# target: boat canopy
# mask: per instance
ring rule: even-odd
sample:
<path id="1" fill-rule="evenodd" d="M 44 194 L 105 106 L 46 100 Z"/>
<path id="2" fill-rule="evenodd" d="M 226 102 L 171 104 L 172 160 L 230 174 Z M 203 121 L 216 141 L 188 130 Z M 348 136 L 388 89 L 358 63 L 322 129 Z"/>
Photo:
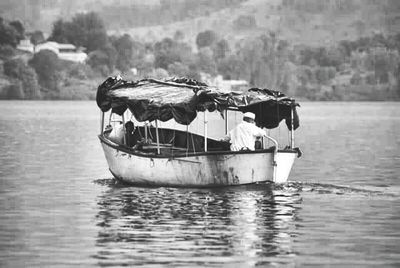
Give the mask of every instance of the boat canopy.
<path id="1" fill-rule="evenodd" d="M 293 125 L 295 130 L 299 125 L 299 118 L 295 107 L 300 105 L 293 99 L 286 96 L 282 92 L 266 89 L 252 88 L 244 92 L 227 92 L 195 80 L 184 78 L 171 78 L 163 80 L 149 79 L 144 79 L 136 81 L 126 81 L 119 77 L 109 77 L 98 87 L 96 99 L 98 107 L 104 112 L 108 111 L 112 108 L 112 112 L 121 115 L 128 109 L 130 110 L 136 119 L 141 122 L 158 120 L 167 121 L 173 118 L 177 122 L 184 125 L 189 125 L 196 117 L 198 111 L 203 111 L 207 110 L 211 112 L 217 110 L 221 112 L 225 110 L 237 110 L 243 112 L 253 112 L 256 116 L 255 122 L 259 127 L 274 128 L 278 126 L 280 121 L 285 120 L 287 126 L 291 131 L 291 111 L 293 108 Z"/>

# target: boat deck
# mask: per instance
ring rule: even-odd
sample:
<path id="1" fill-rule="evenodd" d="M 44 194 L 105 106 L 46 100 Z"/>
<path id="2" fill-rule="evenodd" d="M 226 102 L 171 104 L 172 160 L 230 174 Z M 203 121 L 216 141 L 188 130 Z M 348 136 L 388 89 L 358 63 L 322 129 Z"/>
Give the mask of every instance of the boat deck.
<path id="1" fill-rule="evenodd" d="M 148 141 L 145 140 L 145 127 L 138 127 L 134 134 L 137 135 L 136 139 L 140 141 L 135 146 L 128 146 L 122 142 L 117 142 L 108 138 L 108 133 L 105 132 L 103 135 L 98 135 L 101 141 L 118 150 L 131 154 L 158 158 L 186 156 L 222 154 L 240 154 L 257 153 L 274 152 L 276 147 L 271 147 L 266 149 L 262 149 L 253 151 L 231 151 L 229 142 L 217 140 L 210 138 L 207 139 L 207 153 L 204 149 L 204 137 L 200 135 L 188 132 L 173 129 L 159 128 L 159 146 L 157 146 L 156 139 L 156 127 L 147 128 L 147 133 Z M 280 152 L 293 152 L 292 148 L 291 149 L 278 150 Z"/>
<path id="2" fill-rule="evenodd" d="M 189 153 L 204 152 L 204 137 L 200 135 L 179 130 L 163 128 L 159 128 L 159 145 L 160 153 L 165 155 L 177 153 Z M 152 127 L 144 128 L 146 127 L 137 127 L 134 132 L 133 135 L 134 140 L 138 141 L 135 145 L 129 146 L 122 141 L 118 141 L 110 139 L 113 142 L 119 145 L 130 149 L 133 151 L 139 151 L 145 153 L 157 153 L 158 145 L 157 147 L 156 128 Z M 207 151 L 230 151 L 230 146 L 229 142 L 221 141 L 209 138 L 207 140 Z M 103 136 L 107 139 L 109 132 L 104 132 Z M 126 136 L 124 137 L 127 139 L 130 137 Z"/>

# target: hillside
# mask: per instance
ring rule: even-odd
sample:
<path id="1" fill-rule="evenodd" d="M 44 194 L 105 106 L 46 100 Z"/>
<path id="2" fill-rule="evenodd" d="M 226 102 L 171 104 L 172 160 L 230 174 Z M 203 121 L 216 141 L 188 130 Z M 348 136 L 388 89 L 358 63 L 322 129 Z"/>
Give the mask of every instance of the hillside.
<path id="1" fill-rule="evenodd" d="M 40 30 L 50 35 L 53 22 L 57 19 L 69 20 L 77 13 L 87 13 L 93 11 L 99 13 L 105 22 L 110 33 L 122 34 L 127 33 L 143 41 L 153 41 L 172 36 L 179 30 L 184 33 L 184 41 L 193 44 L 198 33 L 209 29 L 213 30 L 233 44 L 238 40 L 251 36 L 256 36 L 270 32 L 275 32 L 279 39 L 284 39 L 293 45 L 298 44 L 317 46 L 325 46 L 341 40 L 354 40 L 364 36 L 369 36 L 373 33 L 394 34 L 400 32 L 400 1 L 396 0 L 217 0 L 149 0 L 145 1 L 135 0 L 79 0 L 71 0 L 67 1 L 57 0 L 48 1 L 44 0 L 24 1 L 0 0 L 0 16 L 9 20 L 20 19 L 28 31 Z"/>
<path id="2" fill-rule="evenodd" d="M 315 46 L 327 46 L 342 40 L 354 40 L 364 36 L 368 36 L 374 33 L 393 34 L 400 32 L 400 1 L 390 0 L 384 1 L 362 0 L 303 0 L 299 1 L 295 0 L 249 0 L 237 5 L 233 5 L 205 15 L 160 25 L 128 28 L 124 27 L 109 28 L 109 32 L 115 34 L 127 33 L 140 40 L 151 41 L 159 40 L 165 37 L 172 37 L 177 30 L 184 32 L 184 41 L 194 45 L 196 36 L 200 32 L 211 29 L 227 40 L 232 44 L 241 39 L 270 32 L 275 32 L 279 38 L 286 40 L 293 45 L 300 44 Z M 238 18 L 250 20 L 254 17 L 255 22 L 241 25 Z"/>
<path id="3" fill-rule="evenodd" d="M 394 0 L 253 0 L 152 0 L 146 5 L 139 1 L 122 0 L 100 1 L 93 5 L 94 0 L 82 0 L 79 5 L 89 9 L 80 9 L 71 4 L 68 15 L 52 22 L 56 25 L 48 40 L 70 44 L 87 49 L 88 57 L 86 63 L 72 65 L 58 60 L 57 56 L 44 52 L 35 54 L 30 62 L 17 57 L 16 45 L 24 36 L 24 25 L 19 21 L 1 20 L 0 57 L 5 62 L 1 65 L 0 98 L 76 99 L 93 97 L 92 86 L 83 82 L 89 79 L 94 82 L 110 75 L 122 74 L 131 78 L 183 76 L 213 84 L 217 79 L 244 80 L 251 86 L 278 89 L 290 95 L 311 100 L 393 100 L 400 97 L 400 1 Z M 61 0 L 54 0 L 51 9 L 60 18 Z M 43 16 L 45 9 L 40 12 L 41 19 L 50 18 Z M 25 32 L 33 31 L 28 25 Z M 36 0 L 43 4 L 43 0 Z"/>

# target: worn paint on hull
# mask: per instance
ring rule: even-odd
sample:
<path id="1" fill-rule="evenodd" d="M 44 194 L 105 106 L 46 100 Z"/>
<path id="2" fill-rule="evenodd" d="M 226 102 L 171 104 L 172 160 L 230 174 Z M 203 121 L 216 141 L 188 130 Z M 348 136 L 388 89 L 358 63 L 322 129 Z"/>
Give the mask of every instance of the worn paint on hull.
<path id="1" fill-rule="evenodd" d="M 274 158 L 274 152 L 246 153 L 236 153 L 230 152 L 218 154 L 206 154 L 175 157 L 171 158 L 165 157 L 151 157 L 151 155 L 142 155 L 132 154 L 111 145 L 106 142 L 102 141 L 102 146 L 111 172 L 116 178 L 129 183 L 142 185 L 177 186 L 218 186 L 248 184 L 266 181 L 271 181 L 279 183 L 286 182 L 296 156 L 296 152 L 278 152 Z"/>

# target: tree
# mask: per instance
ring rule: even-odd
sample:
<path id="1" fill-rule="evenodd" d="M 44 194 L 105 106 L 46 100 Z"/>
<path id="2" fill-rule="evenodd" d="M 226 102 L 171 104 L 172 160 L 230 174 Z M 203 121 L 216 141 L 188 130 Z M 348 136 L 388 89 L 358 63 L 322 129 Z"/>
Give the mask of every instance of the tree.
<path id="1" fill-rule="evenodd" d="M 55 53 L 49 50 L 41 50 L 33 56 L 29 63 L 35 70 L 38 76 L 39 84 L 44 87 L 50 90 L 58 92 L 59 88 L 61 65 L 60 61 Z"/>
<path id="2" fill-rule="evenodd" d="M 114 70 L 117 59 L 117 52 L 115 48 L 113 46 L 109 45 L 104 48 L 100 49 L 94 51 L 89 54 L 88 63 L 93 69 L 101 73 L 102 75 L 107 76 L 111 75 L 111 74 Z"/>
<path id="3" fill-rule="evenodd" d="M 334 67 L 320 67 L 315 70 L 315 77 L 318 83 L 321 84 L 326 84 L 332 77 L 330 76 L 332 72 L 332 68 L 333 68 L 334 71 L 335 69 Z"/>
<path id="4" fill-rule="evenodd" d="M 236 19 L 235 19 L 233 23 L 234 27 L 238 30 L 243 30 L 255 28 L 257 26 L 256 24 L 256 20 L 254 16 L 255 15 L 241 15 Z"/>
<path id="5" fill-rule="evenodd" d="M 23 37 L 19 31 L 23 31 L 23 27 L 22 29 L 18 28 L 19 24 L 15 23 L 17 22 L 11 24 L 6 22 L 5 20 L 0 17 L 0 45 L 9 45 L 15 48 L 19 42 Z"/>
<path id="6" fill-rule="evenodd" d="M 358 36 L 360 37 L 364 35 L 367 27 L 366 26 L 365 22 L 363 22 L 362 20 L 358 20 L 356 21 L 351 25 L 355 27 L 356 31 Z"/>
<path id="7" fill-rule="evenodd" d="M 246 66 L 242 69 L 241 73 L 241 77 L 244 77 L 252 86 L 259 85 L 263 84 L 260 80 L 261 76 L 266 76 L 270 74 L 269 70 L 265 70 L 266 65 L 263 64 L 265 59 L 268 59 L 266 53 L 263 51 L 267 50 L 265 44 L 261 38 L 255 38 L 253 39 L 245 40 L 243 44 L 242 43 L 240 47 L 239 56 L 240 60 L 244 62 Z"/>
<path id="8" fill-rule="evenodd" d="M 245 63 L 240 60 L 236 55 L 230 55 L 225 58 L 219 61 L 217 69 L 218 69 L 218 73 L 222 74 L 225 79 L 244 79 L 247 77 L 242 76 L 242 72 L 245 68 Z"/>
<path id="9" fill-rule="evenodd" d="M 359 72 L 355 72 L 357 73 L 354 73 L 350 80 L 350 83 L 353 85 L 360 85 L 362 82 L 362 78 Z"/>
<path id="10" fill-rule="evenodd" d="M 197 62 L 196 62 L 199 69 L 200 70 L 204 72 L 212 75 L 216 75 L 217 73 L 217 67 L 215 62 L 213 56 L 212 50 L 208 47 L 204 47 L 199 51 L 197 59 Z"/>
<path id="11" fill-rule="evenodd" d="M 154 52 L 155 60 L 154 67 L 159 68 L 167 69 L 169 65 L 175 62 L 179 62 L 180 60 L 180 56 L 178 52 L 175 48 L 176 46 L 176 42 L 170 38 L 165 38 L 161 41 L 155 43 L 154 48 Z"/>
<path id="12" fill-rule="evenodd" d="M 0 59 L 5 60 L 12 58 L 15 54 L 16 51 L 12 46 L 8 45 L 0 45 Z"/>
<path id="13" fill-rule="evenodd" d="M 375 81 L 379 83 L 387 83 L 389 78 L 389 72 L 394 74 L 398 63 L 400 59 L 399 55 L 397 51 L 391 51 L 381 48 L 373 48 L 367 56 L 365 63 L 365 67 L 370 71 L 374 71 Z"/>
<path id="14" fill-rule="evenodd" d="M 184 34 L 181 30 L 177 30 L 174 35 L 174 40 L 178 42 L 180 42 L 184 39 L 185 35 Z"/>
<path id="15" fill-rule="evenodd" d="M 31 36 L 30 40 L 31 42 L 34 46 L 34 54 L 36 51 L 36 45 L 37 45 L 45 41 L 45 39 L 44 35 L 42 31 L 36 30 L 38 31 L 34 31 Z"/>
<path id="16" fill-rule="evenodd" d="M 5 95 L 7 99 L 24 99 L 25 97 L 21 82 L 17 80 L 17 82 L 6 87 L 5 90 L 6 94 Z"/>
<path id="17" fill-rule="evenodd" d="M 164 69 L 160 68 L 156 68 L 156 70 L 155 68 L 151 74 L 151 77 L 158 79 L 168 78 L 167 77 L 169 76 L 168 72 Z"/>
<path id="18" fill-rule="evenodd" d="M 50 40 L 62 43 L 71 43 L 77 46 L 82 46 L 86 48 L 88 52 L 89 52 L 106 47 L 108 43 L 108 38 L 106 30 L 103 22 L 97 13 L 94 12 L 78 14 L 73 17 L 71 22 L 65 22 L 61 19 L 56 21 L 53 25 L 52 33 L 49 39 Z"/>
<path id="19" fill-rule="evenodd" d="M 106 30 L 103 22 L 97 13 L 92 12 L 85 14 L 77 14 L 72 20 L 71 25 L 71 29 L 75 34 L 71 36 L 73 39 L 73 44 L 80 46 L 84 46 L 89 52 L 100 48 L 104 48 L 107 44 L 108 38 Z"/>
<path id="20" fill-rule="evenodd" d="M 287 60 L 281 65 L 283 66 L 279 68 L 278 76 L 274 85 L 273 85 L 275 90 L 276 89 L 285 93 L 286 94 L 291 95 L 295 95 L 295 89 L 298 83 L 297 76 L 296 77 L 297 70 L 297 66 L 293 63 Z M 267 87 L 271 88 L 271 84 L 267 84 Z"/>
<path id="21" fill-rule="evenodd" d="M 95 75 L 92 68 L 88 64 L 71 62 L 71 63 L 67 65 L 66 69 L 64 70 L 68 78 L 74 78 L 80 80 L 94 80 L 90 78 L 96 77 L 95 76 Z"/>
<path id="22" fill-rule="evenodd" d="M 25 29 L 21 21 L 17 20 L 16 21 L 12 21 L 8 24 L 15 29 L 18 35 L 17 36 L 18 41 L 24 39 Z"/>
<path id="23" fill-rule="evenodd" d="M 165 38 L 161 41 L 155 43 L 154 48 L 154 55 L 155 59 L 154 66 L 155 68 L 159 68 L 168 69 L 169 65 L 175 62 L 189 63 L 193 57 L 191 48 L 187 44 L 183 43 L 177 42 L 170 38 Z"/>
<path id="24" fill-rule="evenodd" d="M 302 87 L 306 87 L 310 84 L 314 84 L 316 81 L 314 74 L 312 70 L 309 66 L 303 65 L 297 69 L 297 77 Z"/>
<path id="25" fill-rule="evenodd" d="M 21 86 L 24 93 L 24 97 L 28 99 L 36 99 L 40 98 L 40 91 L 35 71 L 22 60 L 20 59 L 12 59 L 5 62 L 4 65 L 4 74 L 10 77 L 17 79 L 22 82 Z"/>
<path id="26" fill-rule="evenodd" d="M 183 77 L 187 76 L 190 72 L 189 66 L 186 65 L 182 63 L 178 62 L 174 62 L 168 66 L 168 70 L 167 70 L 170 75 L 179 77 Z"/>
<path id="27" fill-rule="evenodd" d="M 66 43 L 70 42 L 69 38 L 69 30 L 68 28 L 70 27 L 68 22 L 65 22 L 61 19 L 59 19 L 53 23 L 52 33 L 48 39 L 51 41 L 59 42 L 60 43 Z"/>
<path id="28" fill-rule="evenodd" d="M 213 31 L 211 30 L 208 30 L 201 32 L 197 35 L 196 40 L 196 42 L 198 49 L 208 46 L 212 46 L 215 41 L 216 43 L 217 38 L 217 34 Z"/>
<path id="29" fill-rule="evenodd" d="M 148 48 L 145 44 L 137 41 L 133 41 L 133 45 L 132 52 L 133 50 L 132 61 L 132 66 L 136 67 L 138 69 L 142 69 L 140 68 L 147 69 L 144 66 L 148 65 L 151 61 L 151 66 L 154 61 L 154 56 L 153 54 L 149 54 L 149 51 L 151 51 L 151 46 L 150 44 Z"/>
<path id="30" fill-rule="evenodd" d="M 129 70 L 132 66 L 132 62 L 134 53 L 133 48 L 133 41 L 129 35 L 127 34 L 126 34 L 113 40 L 112 39 L 112 43 L 115 48 L 117 53 L 116 64 L 116 68 L 117 68 L 123 72 L 125 72 Z"/>
<path id="31" fill-rule="evenodd" d="M 400 63 L 398 63 L 396 68 L 395 71 L 395 77 L 397 77 L 397 94 L 400 98 Z"/>
<path id="32" fill-rule="evenodd" d="M 228 43 L 224 38 L 216 43 L 215 44 L 212 48 L 213 50 L 213 54 L 215 59 L 218 60 L 225 58 L 230 52 L 230 48 Z"/>

